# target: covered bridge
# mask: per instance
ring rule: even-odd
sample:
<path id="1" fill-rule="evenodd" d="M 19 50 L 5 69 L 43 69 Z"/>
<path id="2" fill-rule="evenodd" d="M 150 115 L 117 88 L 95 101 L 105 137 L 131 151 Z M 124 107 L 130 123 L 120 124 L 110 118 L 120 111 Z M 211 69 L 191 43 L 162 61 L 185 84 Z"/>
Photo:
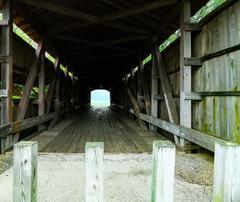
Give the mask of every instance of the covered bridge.
<path id="1" fill-rule="evenodd" d="M 240 11 L 240 2 L 236 0 L 227 0 L 211 13 L 199 21 L 192 21 L 191 17 L 206 4 L 208 0 L 153 0 L 149 1 L 139 0 L 130 1 L 126 0 L 79 0 L 50 0 L 2 0 L 1 41 L 1 91 L 1 125 L 0 129 L 1 151 L 3 153 L 28 134 L 53 128 L 60 121 L 67 117 L 72 117 L 73 122 L 61 133 L 50 140 L 42 147 L 43 151 L 54 152 L 82 152 L 86 141 L 104 140 L 107 152 L 134 152 L 149 151 L 152 140 L 159 138 L 159 133 L 172 140 L 180 149 L 189 150 L 203 148 L 214 151 L 214 142 L 230 141 L 240 144 Z M 105 111 L 98 117 L 98 112 L 90 108 L 90 92 L 95 89 L 105 89 L 111 92 L 111 110 Z M 36 50 L 13 33 L 13 23 L 35 41 L 37 45 Z M 158 47 L 174 33 L 177 39 L 163 50 Z M 16 84 L 24 86 L 19 100 L 12 100 Z M 37 87 L 38 100 L 32 99 L 31 92 Z M 134 120 L 129 119 L 125 114 L 132 114 Z M 46 52 L 48 57 L 52 56 L 52 62 L 47 59 Z"/>

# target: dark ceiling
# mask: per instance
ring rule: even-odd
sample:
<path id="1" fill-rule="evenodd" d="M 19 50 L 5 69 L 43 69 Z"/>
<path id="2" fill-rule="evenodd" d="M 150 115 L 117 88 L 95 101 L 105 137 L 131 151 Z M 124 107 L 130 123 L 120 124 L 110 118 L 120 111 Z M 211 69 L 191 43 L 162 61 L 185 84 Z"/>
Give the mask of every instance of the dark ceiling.
<path id="1" fill-rule="evenodd" d="M 49 51 L 56 55 L 59 54 L 63 59 L 81 79 L 93 88 L 100 85 L 109 88 L 117 81 L 132 67 L 137 65 L 139 58 L 147 56 L 150 52 L 152 45 L 152 37 L 157 37 L 160 43 L 169 37 L 173 32 L 179 28 L 180 1 L 176 0 L 83 0 L 20 0 L 16 0 L 14 5 L 15 13 L 15 23 L 25 31 L 33 38 L 38 41 L 40 37 L 45 37 L 48 44 Z M 192 15 L 205 4 L 208 0 L 192 0 Z"/>

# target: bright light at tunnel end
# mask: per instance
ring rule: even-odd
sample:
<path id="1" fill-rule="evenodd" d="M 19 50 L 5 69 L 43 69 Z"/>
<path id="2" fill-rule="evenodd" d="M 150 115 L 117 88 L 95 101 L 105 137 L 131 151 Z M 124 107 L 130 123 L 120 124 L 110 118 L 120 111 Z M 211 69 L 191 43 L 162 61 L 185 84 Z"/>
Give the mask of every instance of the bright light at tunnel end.
<path id="1" fill-rule="evenodd" d="M 110 105 L 110 92 L 107 90 L 101 89 L 97 89 L 92 91 L 91 92 L 91 106 L 94 107 L 109 107 Z"/>

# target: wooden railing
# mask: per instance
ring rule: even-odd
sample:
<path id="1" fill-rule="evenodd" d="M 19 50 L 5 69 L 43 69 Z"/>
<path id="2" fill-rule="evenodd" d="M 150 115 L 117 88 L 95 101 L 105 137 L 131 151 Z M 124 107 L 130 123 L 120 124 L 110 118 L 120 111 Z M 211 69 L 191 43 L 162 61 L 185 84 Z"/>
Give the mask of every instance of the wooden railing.
<path id="1" fill-rule="evenodd" d="M 214 172 L 213 195 L 213 201 L 228 202 L 235 201 L 239 201 L 240 195 L 240 180 L 239 176 L 240 172 L 239 164 L 240 160 L 240 147 L 238 144 L 226 143 L 216 143 L 215 149 Z M 20 142 L 14 146 L 13 191 L 13 202 L 37 202 L 37 165 L 38 147 L 36 142 L 32 142 Z M 152 175 L 152 179 L 151 196 L 149 196 L 149 201 L 156 202 L 173 202 L 174 196 L 174 189 L 175 151 L 175 146 L 169 141 L 162 140 L 153 142 Z M 86 160 L 86 197 L 85 195 L 86 202 L 104 202 L 103 186 L 104 146 L 102 142 L 92 142 L 86 144 Z"/>
<path id="2" fill-rule="evenodd" d="M 206 134 L 196 130 L 192 129 L 166 121 L 143 113 L 139 113 L 140 118 L 144 121 L 151 124 L 172 134 L 185 139 L 200 146 L 209 150 L 213 152 L 215 151 L 215 143 L 223 144 L 230 143 L 232 142 L 228 141 L 227 141 L 217 137 Z M 121 109 L 124 108 L 120 105 L 116 104 L 112 104 L 112 107 Z M 129 113 L 135 115 L 135 113 L 133 109 L 129 109 Z"/>

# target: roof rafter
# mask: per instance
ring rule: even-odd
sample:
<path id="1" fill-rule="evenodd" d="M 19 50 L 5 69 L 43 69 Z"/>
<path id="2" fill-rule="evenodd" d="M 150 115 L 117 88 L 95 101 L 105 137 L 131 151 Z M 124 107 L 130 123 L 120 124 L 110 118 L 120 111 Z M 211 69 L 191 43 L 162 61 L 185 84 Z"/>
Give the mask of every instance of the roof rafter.
<path id="1" fill-rule="evenodd" d="M 102 43 L 98 42 L 94 42 L 90 40 L 77 38 L 64 36 L 50 36 L 53 38 L 59 39 L 67 41 L 71 41 L 72 42 L 84 44 L 93 46 L 98 47 L 102 47 L 107 49 L 116 50 L 127 52 L 131 52 L 130 53 L 134 52 L 134 51 L 128 48 L 115 47 L 106 45 Z"/>
<path id="2" fill-rule="evenodd" d="M 23 3 L 27 4 L 44 9 L 72 17 L 88 21 L 86 23 L 82 23 L 77 27 L 79 28 L 95 24 L 102 24 L 108 26 L 112 26 L 116 28 L 116 24 L 106 24 L 107 22 L 125 17 L 138 14 L 144 12 L 159 8 L 170 6 L 174 4 L 178 3 L 178 0 L 163 0 L 150 3 L 146 4 L 136 7 L 128 9 L 123 10 L 115 13 L 100 17 L 98 17 L 72 9 L 57 5 L 44 0 L 40 0 L 36 1 L 32 0 L 18 0 Z M 122 26 L 118 26 L 117 28 L 122 28 Z"/>

